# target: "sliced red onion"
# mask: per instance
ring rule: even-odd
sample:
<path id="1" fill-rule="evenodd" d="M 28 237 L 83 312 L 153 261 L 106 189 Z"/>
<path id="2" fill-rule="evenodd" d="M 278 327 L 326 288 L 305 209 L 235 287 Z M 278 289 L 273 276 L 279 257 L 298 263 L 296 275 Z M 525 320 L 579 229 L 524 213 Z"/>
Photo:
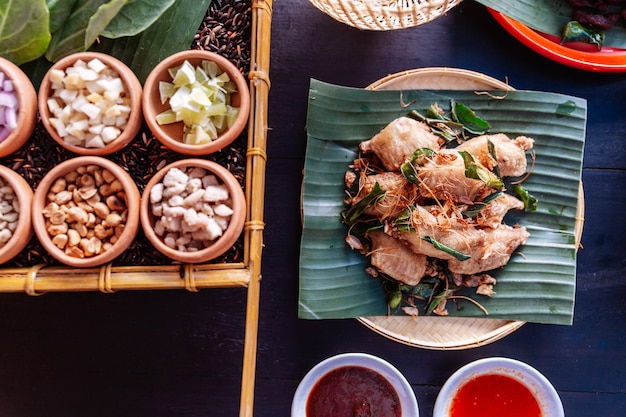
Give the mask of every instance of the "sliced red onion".
<path id="1" fill-rule="evenodd" d="M 2 91 L 0 91 L 0 106 L 6 107 L 10 107 L 14 108 L 17 107 L 17 99 L 16 95 L 12 92 Z"/>
<path id="2" fill-rule="evenodd" d="M 4 141 L 17 126 L 17 117 L 19 104 L 17 96 L 14 90 L 14 86 L 11 80 L 0 70 L 0 142 Z"/>
<path id="3" fill-rule="evenodd" d="M 4 112 L 5 118 L 5 127 L 9 128 L 10 129 L 15 129 L 17 126 L 17 112 L 15 107 L 6 107 Z"/>
<path id="4" fill-rule="evenodd" d="M 0 143 L 2 142 L 8 137 L 12 130 L 4 126 L 1 126 L 0 129 Z"/>

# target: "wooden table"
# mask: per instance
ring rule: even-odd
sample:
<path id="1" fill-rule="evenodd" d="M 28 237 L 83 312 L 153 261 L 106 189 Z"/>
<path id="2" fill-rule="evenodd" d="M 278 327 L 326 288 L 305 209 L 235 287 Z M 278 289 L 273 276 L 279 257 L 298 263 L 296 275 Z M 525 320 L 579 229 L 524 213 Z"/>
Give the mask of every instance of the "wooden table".
<path id="1" fill-rule="evenodd" d="M 626 409 L 626 280 L 626 224 L 623 213 L 626 202 L 626 75 L 592 73 L 565 67 L 539 56 L 506 33 L 480 4 L 467 0 L 443 17 L 424 26 L 393 32 L 363 32 L 334 21 L 304 0 L 275 1 L 274 5 L 270 80 L 268 155 L 263 263 L 254 416 L 288 416 L 292 397 L 301 378 L 319 361 L 342 352 L 368 352 L 387 360 L 401 370 L 412 384 L 423 416 L 430 416 L 440 387 L 457 368 L 477 358 L 504 356 L 527 362 L 548 377 L 560 394 L 568 417 L 623 416 Z M 435 66 L 465 68 L 508 81 L 515 88 L 558 92 L 587 98 L 589 113 L 583 177 L 586 209 L 584 230 L 578 265 L 577 299 L 573 326 L 527 324 L 505 338 L 482 347 L 460 351 L 424 350 L 393 342 L 369 330 L 355 320 L 307 321 L 297 319 L 298 258 L 301 227 L 299 198 L 306 138 L 304 129 L 309 78 L 361 88 L 386 75 L 408 69 Z M 195 293 L 183 291 L 131 291 L 112 293 L 55 293 L 37 297 L 20 294 L 0 294 L 0 417 L 74 416 L 236 416 L 239 411 L 245 306 L 244 289 L 208 289 Z"/>

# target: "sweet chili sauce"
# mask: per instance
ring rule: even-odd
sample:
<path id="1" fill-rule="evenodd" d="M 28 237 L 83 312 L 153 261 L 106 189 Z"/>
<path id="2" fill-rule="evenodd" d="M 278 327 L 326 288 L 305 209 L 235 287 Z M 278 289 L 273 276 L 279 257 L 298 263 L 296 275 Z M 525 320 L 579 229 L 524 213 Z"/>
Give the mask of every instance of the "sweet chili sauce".
<path id="1" fill-rule="evenodd" d="M 538 401 L 532 393 L 525 385 L 513 378 L 502 374 L 484 374 L 471 379 L 461 386 L 452 401 L 450 412 L 450 417 L 503 417 L 541 417 L 542 413 Z"/>
<path id="2" fill-rule="evenodd" d="M 324 375 L 313 387 L 307 401 L 306 410 L 306 417 L 402 417 L 400 400 L 396 391 L 387 379 L 373 370 L 359 366 L 344 366 L 333 370 Z"/>

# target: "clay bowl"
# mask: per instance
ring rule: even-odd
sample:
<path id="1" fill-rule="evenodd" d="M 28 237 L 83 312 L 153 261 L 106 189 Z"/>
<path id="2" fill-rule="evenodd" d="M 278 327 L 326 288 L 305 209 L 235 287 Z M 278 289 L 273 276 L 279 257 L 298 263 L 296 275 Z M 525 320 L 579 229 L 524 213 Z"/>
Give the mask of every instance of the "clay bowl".
<path id="1" fill-rule="evenodd" d="M 139 214 L 140 194 L 132 178 L 117 164 L 98 156 L 81 156 L 66 161 L 58 165 L 46 174 L 35 191 L 33 199 L 32 214 L 32 221 L 35 234 L 47 252 L 60 262 L 73 267 L 94 267 L 110 262 L 127 249 L 135 238 L 139 224 Z M 55 233 L 64 234 L 63 229 L 76 229 L 81 236 L 96 234 L 96 241 L 89 242 L 85 249 L 83 240 L 79 244 L 71 243 L 76 234 L 69 231 L 64 232 L 69 241 L 63 246 L 63 237 L 58 241 L 52 236 L 49 229 L 50 223 L 60 224 L 58 211 L 49 201 L 55 201 L 62 211 L 66 208 L 67 214 L 61 218 L 67 226 L 53 227 Z M 70 192 L 72 200 L 87 213 L 95 214 L 95 227 L 93 217 L 85 221 L 81 211 L 75 212 L 72 203 L 66 203 L 63 194 L 67 195 L 73 184 L 80 192 Z M 103 247 L 108 246 L 106 250 L 91 253 L 98 244 L 97 239 Z M 76 172 L 83 177 L 79 180 L 72 179 Z M 83 252 L 82 258 L 76 247 Z M 93 207 L 92 213 L 87 206 Z M 90 186 L 92 181 L 96 187 Z"/>
<path id="2" fill-rule="evenodd" d="M 201 159 L 186 159 L 174 162 L 157 172 L 146 186 L 141 199 L 140 219 L 145 235 L 156 249 L 173 260 L 185 263 L 203 263 L 220 256 L 233 246 L 239 237 L 244 225 L 246 214 L 246 200 L 240 185 L 234 176 L 226 169 L 217 163 Z M 181 244 L 182 248 L 176 244 L 170 245 L 166 244 L 164 237 L 172 229 L 171 225 L 167 225 L 165 232 L 159 230 L 163 224 L 161 214 L 166 213 L 165 204 L 161 204 L 162 213 L 155 213 L 154 208 L 155 202 L 154 198 L 155 188 L 160 188 L 165 178 L 171 178 L 169 173 L 173 168 L 188 173 L 193 168 L 201 168 L 205 170 L 207 175 L 213 175 L 217 180 L 218 186 L 227 196 L 217 197 L 218 201 L 208 202 L 215 211 L 214 215 L 210 213 L 207 216 L 217 220 L 223 229 L 220 236 L 216 233 L 210 237 L 194 235 L 192 239 L 195 243 Z M 195 223 L 195 226 L 185 220 L 184 228 L 198 230 L 214 230 L 207 225 L 208 221 Z M 229 215 L 225 215 L 215 207 L 222 202 L 233 211 Z M 163 191 L 161 201 L 169 200 L 171 195 Z M 173 214 L 169 213 L 168 217 L 181 219 L 182 214 Z M 189 233 L 177 233 L 174 238 L 189 236 Z M 206 192 L 210 187 L 203 185 L 199 188 Z M 191 205 L 186 203 L 181 206 L 187 210 Z M 186 193 L 181 195 L 185 199 L 190 193 Z M 190 174 L 189 178 L 194 177 L 199 178 L 194 174 Z M 197 249 L 191 252 L 188 247 Z M 187 180 L 181 179 L 181 183 Z M 207 210 L 196 210 L 198 212 Z"/>
<path id="3" fill-rule="evenodd" d="M 162 61 L 151 71 L 144 84 L 143 101 L 142 106 L 145 120 L 147 125 L 156 138 L 166 147 L 176 152 L 187 155 L 196 156 L 206 155 L 218 151 L 233 142 L 241 133 L 247 124 L 250 110 L 250 95 L 247 81 L 237 67 L 227 59 L 217 54 L 201 50 L 187 50 L 170 56 Z M 182 65 L 187 60 L 194 68 L 200 65 L 203 60 L 215 62 L 236 84 L 237 91 L 231 94 L 231 105 L 240 109 L 239 114 L 232 126 L 211 141 L 205 144 L 189 144 L 183 143 L 183 122 L 160 125 L 157 121 L 157 115 L 170 108 L 169 100 L 164 103 L 161 102 L 159 86 L 160 82 L 171 82 L 172 78 L 168 70 Z"/>
<path id="4" fill-rule="evenodd" d="M 17 99 L 18 106 L 17 121 L 18 128 L 14 129 L 0 144 L 0 157 L 4 157 L 16 151 L 26 143 L 30 137 L 36 124 L 37 118 L 37 94 L 30 80 L 20 68 L 7 59 L 0 57 L 0 71 L 4 73 L 5 77 L 11 80 Z"/>
<path id="5" fill-rule="evenodd" d="M 70 55 L 56 62 L 45 75 L 41 83 L 38 95 L 38 106 L 42 122 L 49 135 L 61 146 L 76 154 L 83 155 L 93 155 L 100 156 L 110 154 L 123 148 L 136 136 L 143 122 L 141 106 L 142 87 L 135 74 L 124 63 L 113 57 L 102 53 L 92 52 L 83 52 Z M 69 67 L 74 67 L 78 60 L 89 62 L 96 58 L 118 75 L 122 82 L 124 91 L 120 96 L 123 100 L 123 104 L 130 107 L 130 113 L 126 116 L 126 124 L 116 138 L 110 141 L 105 141 L 105 147 L 87 147 L 82 144 L 69 143 L 65 138 L 61 136 L 51 121 L 54 116 L 49 109 L 48 100 L 53 92 L 54 81 L 53 71 L 60 70 L 66 71 Z M 90 93 L 86 92 L 85 97 Z M 103 132 L 101 136 L 106 136 Z M 80 91 L 85 92 L 84 88 Z M 75 100 L 69 103 L 75 103 Z"/>
<path id="6" fill-rule="evenodd" d="M 19 206 L 17 209 L 18 215 L 17 224 L 9 240 L 0 247 L 0 264 L 4 264 L 12 259 L 22 251 L 28 244 L 32 236 L 31 207 L 33 196 L 33 191 L 27 182 L 18 174 L 14 171 L 0 164 L 0 177 L 2 181 L 2 187 L 0 187 L 1 201 L 8 201 L 4 188 L 5 184 L 11 188 Z M 8 232 L 0 231 L 0 236 L 4 235 Z"/>

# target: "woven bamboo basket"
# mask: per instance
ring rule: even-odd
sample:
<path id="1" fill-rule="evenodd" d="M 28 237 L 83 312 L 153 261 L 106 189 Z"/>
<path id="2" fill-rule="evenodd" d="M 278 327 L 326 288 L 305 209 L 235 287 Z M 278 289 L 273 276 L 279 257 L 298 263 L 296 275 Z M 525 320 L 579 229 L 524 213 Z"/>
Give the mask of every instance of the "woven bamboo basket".
<path id="1" fill-rule="evenodd" d="M 392 340 L 414 347 L 436 350 L 461 350 L 479 347 L 499 340 L 523 326 L 526 322 L 520 321 L 480 318 L 435 317 L 377 316 L 375 317 L 361 317 L 357 319 L 368 328 Z M 488 76 L 468 70 L 445 68 L 423 68 L 389 75 L 371 84 L 367 89 L 382 90 L 422 89 L 479 90 L 514 90 L 508 84 Z M 581 183 L 579 193 L 575 234 L 579 246 L 584 220 L 584 195 Z"/>
<path id="2" fill-rule="evenodd" d="M 441 16 L 461 2 L 461 0 L 310 0 L 310 2 L 320 10 L 342 23 L 364 30 L 375 30 L 382 31 L 409 28 L 429 22 Z"/>
<path id="3" fill-rule="evenodd" d="M 265 182 L 268 96 L 270 87 L 269 73 L 271 24 L 273 0 L 252 0 L 252 33 L 250 57 L 249 83 L 251 98 L 251 108 L 248 126 L 245 187 L 247 215 L 243 233 L 244 248 L 243 261 L 235 263 L 144 266 L 120 266 L 108 264 L 98 268 L 77 269 L 68 267 L 39 265 L 23 268 L 0 268 L 0 292 L 24 292 L 33 296 L 54 292 L 100 291 L 107 294 L 122 290 L 168 290 L 181 289 L 193 292 L 206 288 L 220 288 L 239 287 L 247 289 L 246 321 L 244 340 L 240 417 L 252 416 L 253 408 L 259 309 L 261 265 L 264 223 L 263 219 Z"/>

